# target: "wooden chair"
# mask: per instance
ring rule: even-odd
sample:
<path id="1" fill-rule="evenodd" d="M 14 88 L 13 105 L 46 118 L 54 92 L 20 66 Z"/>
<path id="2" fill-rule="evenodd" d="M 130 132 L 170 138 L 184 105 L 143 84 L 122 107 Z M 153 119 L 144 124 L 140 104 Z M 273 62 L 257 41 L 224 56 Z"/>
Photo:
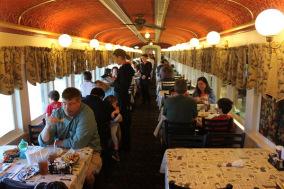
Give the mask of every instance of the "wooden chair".
<path id="1" fill-rule="evenodd" d="M 206 143 L 206 147 L 219 148 L 243 148 L 244 146 L 245 137 L 245 133 L 237 133 L 225 132 L 221 133 L 213 132 L 207 134 Z"/>
<path id="2" fill-rule="evenodd" d="M 233 122 L 233 118 L 224 120 L 218 120 L 202 118 L 202 125 L 205 131 L 210 132 L 230 132 L 232 128 L 234 123 Z"/>
<path id="3" fill-rule="evenodd" d="M 166 120 L 164 123 L 165 123 L 165 138 L 166 148 L 185 147 L 204 147 L 206 142 L 206 135 L 197 135 L 197 132 L 195 126 L 195 122 L 185 123 L 170 122 Z"/>
<path id="4" fill-rule="evenodd" d="M 27 126 L 29 127 L 29 136 L 30 140 L 29 142 L 35 145 L 38 145 L 38 136 L 45 126 L 46 124 L 46 120 L 44 119 L 42 119 L 42 122 L 40 124 L 36 125 L 31 125 Z"/>

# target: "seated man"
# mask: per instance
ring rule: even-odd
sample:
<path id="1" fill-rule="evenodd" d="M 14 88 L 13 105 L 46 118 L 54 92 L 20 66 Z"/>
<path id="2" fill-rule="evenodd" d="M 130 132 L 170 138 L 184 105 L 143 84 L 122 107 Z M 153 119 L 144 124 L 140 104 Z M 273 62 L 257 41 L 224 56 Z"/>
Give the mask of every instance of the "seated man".
<path id="1" fill-rule="evenodd" d="M 86 104 L 93 110 L 97 124 L 98 131 L 100 138 L 102 148 L 105 149 L 108 147 L 108 140 L 110 139 L 110 135 L 109 124 L 111 120 L 111 116 L 110 115 L 112 108 L 109 104 L 109 103 L 104 102 L 103 100 L 105 96 L 105 91 L 104 93 L 103 89 L 97 87 L 92 89 L 91 94 L 86 96 L 86 98 L 82 101 Z"/>
<path id="2" fill-rule="evenodd" d="M 187 84 L 185 80 L 181 79 L 175 82 L 174 91 L 175 89 L 176 95 L 170 98 L 165 99 L 164 106 L 163 115 L 166 116 L 167 120 L 168 120 L 172 122 L 192 122 L 197 116 L 197 105 L 194 99 L 186 95 L 187 89 Z"/>
<path id="3" fill-rule="evenodd" d="M 86 182 L 91 185 L 94 180 L 94 172 L 98 173 L 101 168 L 101 163 L 100 152 L 101 148 L 100 143 L 100 139 L 98 134 L 96 120 L 93 112 L 88 106 L 81 102 L 81 92 L 75 88 L 71 87 L 65 89 L 62 94 L 62 107 L 54 111 L 51 116 L 47 121 L 47 123 L 45 127 L 38 137 L 39 144 L 42 146 L 51 145 L 55 144 L 60 147 L 78 149 L 86 147 L 90 147 L 94 149 L 94 153 L 87 172 Z"/>

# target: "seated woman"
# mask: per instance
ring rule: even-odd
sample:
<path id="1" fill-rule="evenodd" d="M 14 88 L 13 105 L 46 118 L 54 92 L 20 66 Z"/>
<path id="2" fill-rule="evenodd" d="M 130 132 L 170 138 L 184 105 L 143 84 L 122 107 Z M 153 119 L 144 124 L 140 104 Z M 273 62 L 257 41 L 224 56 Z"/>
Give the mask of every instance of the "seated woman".
<path id="1" fill-rule="evenodd" d="M 196 103 L 210 104 L 214 104 L 216 102 L 216 98 L 213 91 L 210 87 L 206 78 L 204 77 L 199 77 L 197 81 L 197 86 L 193 94 L 194 99 L 198 102 Z"/>

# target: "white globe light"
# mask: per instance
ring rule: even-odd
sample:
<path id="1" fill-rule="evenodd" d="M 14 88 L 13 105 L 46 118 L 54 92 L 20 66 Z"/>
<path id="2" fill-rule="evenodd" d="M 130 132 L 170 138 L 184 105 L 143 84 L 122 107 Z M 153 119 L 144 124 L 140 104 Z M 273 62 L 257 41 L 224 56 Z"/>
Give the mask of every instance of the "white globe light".
<path id="1" fill-rule="evenodd" d="M 134 49 L 139 49 L 139 46 L 134 46 Z"/>
<path id="2" fill-rule="evenodd" d="M 217 45 L 220 41 L 220 35 L 219 33 L 215 31 L 212 31 L 208 33 L 206 39 L 207 37 L 207 40 L 208 44 L 213 45 Z"/>
<path id="3" fill-rule="evenodd" d="M 90 47 L 93 48 L 98 48 L 99 46 L 99 41 L 96 39 L 92 39 L 90 42 Z"/>
<path id="4" fill-rule="evenodd" d="M 146 32 L 148 33 L 145 33 L 145 38 L 148 38 L 146 39 L 150 38 L 150 33 Z"/>
<path id="5" fill-rule="evenodd" d="M 189 43 L 190 43 L 191 46 L 195 48 L 199 46 L 199 39 L 195 38 L 192 38 Z"/>
<path id="6" fill-rule="evenodd" d="M 272 36 L 276 35 L 281 32 L 284 28 L 284 16 L 282 12 L 276 9 L 269 9 L 262 11 L 257 17 L 255 22 L 255 26 L 258 33 L 264 36 Z"/>
<path id="7" fill-rule="evenodd" d="M 113 49 L 113 45 L 109 43 L 107 43 L 106 45 L 105 43 L 105 48 L 108 50 L 112 50 Z"/>
<path id="8" fill-rule="evenodd" d="M 58 40 L 59 44 L 63 47 L 69 47 L 70 46 L 72 42 L 72 38 L 67 34 L 63 34 L 59 36 Z"/>
<path id="9" fill-rule="evenodd" d="M 153 42 L 150 42 L 149 45 L 153 45 Z"/>

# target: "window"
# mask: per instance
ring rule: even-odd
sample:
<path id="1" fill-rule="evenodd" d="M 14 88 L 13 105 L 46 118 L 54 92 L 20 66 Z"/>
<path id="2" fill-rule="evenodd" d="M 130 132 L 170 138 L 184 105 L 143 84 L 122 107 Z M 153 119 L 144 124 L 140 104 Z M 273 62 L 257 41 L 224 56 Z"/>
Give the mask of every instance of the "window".
<path id="1" fill-rule="evenodd" d="M 223 84 L 221 87 L 220 94 L 220 98 L 226 98 L 227 96 L 227 85 Z"/>
<path id="2" fill-rule="evenodd" d="M 4 95 L 0 94 L 0 103 L 2 108 L 0 116 L 1 122 L 3 123 L 1 126 L 0 133 L 0 137 L 4 136 L 6 134 L 11 131 L 15 129 L 15 123 L 14 114 L 15 116 L 13 109 L 13 103 L 12 96 L 8 95 Z"/>
<path id="3" fill-rule="evenodd" d="M 62 93 L 67 86 L 67 84 L 66 77 L 64 77 L 60 79 L 58 78 L 56 78 L 54 82 L 54 90 L 57 90 L 58 91 L 60 95 L 60 100 L 58 101 L 62 101 L 61 100 Z"/>
<path id="4" fill-rule="evenodd" d="M 44 93 L 43 88 L 40 83 L 35 86 L 33 85 L 28 82 L 27 81 L 28 87 L 29 104 L 30 106 L 30 116 L 32 121 L 44 113 L 44 99 L 42 94 Z"/>
<path id="5" fill-rule="evenodd" d="M 80 89 L 80 86 L 83 80 L 82 74 L 77 74 L 75 75 L 75 79 L 74 83 L 76 88 L 79 89 Z"/>
<path id="6" fill-rule="evenodd" d="M 233 99 L 234 104 L 233 113 L 241 117 L 241 119 L 245 119 L 245 112 L 246 96 L 246 89 L 235 89 L 235 91 Z"/>
<path id="7" fill-rule="evenodd" d="M 105 68 L 100 68 L 96 67 L 96 75 L 95 73 L 96 77 L 95 80 L 101 80 L 102 78 L 101 77 L 104 73 Z"/>

